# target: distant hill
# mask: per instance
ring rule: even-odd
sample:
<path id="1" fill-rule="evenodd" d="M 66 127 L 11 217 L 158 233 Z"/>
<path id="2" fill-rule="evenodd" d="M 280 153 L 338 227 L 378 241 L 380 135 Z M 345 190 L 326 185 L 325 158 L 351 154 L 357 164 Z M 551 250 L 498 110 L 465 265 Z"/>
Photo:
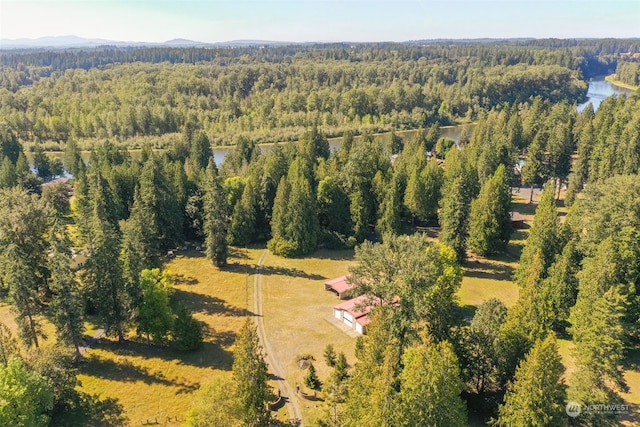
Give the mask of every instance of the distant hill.
<path id="1" fill-rule="evenodd" d="M 277 41 L 251 40 L 235 40 L 223 42 L 209 43 L 180 38 L 173 39 L 163 42 L 145 42 L 119 41 L 104 39 L 94 39 L 84 38 L 73 35 L 59 36 L 44 37 L 32 39 L 27 38 L 15 39 L 0 39 L 0 49 L 30 49 L 47 48 L 51 49 L 76 48 L 82 48 L 104 46 L 131 47 L 214 47 L 237 46 L 239 47 L 261 45 L 283 45 L 300 44 L 300 43 Z"/>

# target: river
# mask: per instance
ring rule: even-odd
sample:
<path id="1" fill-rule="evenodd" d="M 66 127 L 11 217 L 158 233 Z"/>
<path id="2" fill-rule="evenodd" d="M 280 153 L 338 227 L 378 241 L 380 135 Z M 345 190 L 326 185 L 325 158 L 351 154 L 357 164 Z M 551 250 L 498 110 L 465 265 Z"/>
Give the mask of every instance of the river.
<path id="1" fill-rule="evenodd" d="M 633 91 L 633 90 L 618 86 L 615 85 L 606 80 L 605 81 L 605 76 L 600 76 L 593 79 L 589 82 L 588 90 L 587 94 L 588 100 L 584 103 L 577 106 L 578 112 L 581 112 L 589 103 L 593 104 L 594 111 L 597 110 L 601 102 L 608 97 L 614 95 L 630 95 Z"/>

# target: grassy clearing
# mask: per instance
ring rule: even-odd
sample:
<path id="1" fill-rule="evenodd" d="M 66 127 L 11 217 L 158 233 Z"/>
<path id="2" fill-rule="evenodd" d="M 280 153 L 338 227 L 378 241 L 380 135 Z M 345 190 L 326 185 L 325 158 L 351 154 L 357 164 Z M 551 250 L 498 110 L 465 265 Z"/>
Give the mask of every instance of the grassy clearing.
<path id="1" fill-rule="evenodd" d="M 247 283 L 262 249 L 232 250 L 229 267 L 223 271 L 218 270 L 201 254 L 194 251 L 180 252 L 177 257 L 168 261 L 165 266 L 177 276 L 174 299 L 185 302 L 207 329 L 203 349 L 190 353 L 179 353 L 167 348 L 146 345 L 144 341 L 138 342 L 132 334 L 130 340 L 122 345 L 108 339 L 103 339 L 89 351 L 78 376 L 84 392 L 117 399 L 125 414 L 127 425 L 139 425 L 148 420 L 156 419 L 164 425 L 179 425 L 179 420 L 184 420 L 193 398 L 193 393 L 200 385 L 219 375 L 230 375 L 232 360 L 232 345 L 236 333 L 243 323 L 247 301 Z"/>
<path id="2" fill-rule="evenodd" d="M 525 218 L 525 228 L 513 231 L 507 253 L 492 257 L 470 256 L 464 268 L 464 273 L 461 287 L 457 294 L 465 315 L 472 316 L 478 305 L 491 298 L 495 297 L 502 301 L 507 307 L 511 307 L 517 300 L 519 289 L 512 279 L 514 271 L 517 267 L 521 252 L 524 247 L 533 218 L 537 204 L 529 204 L 529 189 L 522 189 L 513 196 L 513 210 L 518 212 Z"/>
<path id="3" fill-rule="evenodd" d="M 324 281 L 346 274 L 349 266 L 353 264 L 353 251 L 330 251 L 323 250 L 303 259 L 286 259 L 270 254 L 266 258 L 263 273 L 263 306 L 266 332 L 285 376 L 295 390 L 296 384 L 302 384 L 307 371 L 296 364 L 297 355 L 310 354 L 315 358 L 314 364 L 321 382 L 329 375 L 330 369 L 324 362 L 323 354 L 325 346 L 331 342 L 336 352 L 344 352 L 350 365 L 355 363 L 355 339 L 349 336 L 326 319 L 332 315 L 332 307 L 340 302 L 334 294 L 324 290 Z M 312 425 L 315 420 L 324 414 L 323 403 L 300 400 L 305 424 Z M 282 410 L 278 417 L 287 417 L 286 411 Z"/>

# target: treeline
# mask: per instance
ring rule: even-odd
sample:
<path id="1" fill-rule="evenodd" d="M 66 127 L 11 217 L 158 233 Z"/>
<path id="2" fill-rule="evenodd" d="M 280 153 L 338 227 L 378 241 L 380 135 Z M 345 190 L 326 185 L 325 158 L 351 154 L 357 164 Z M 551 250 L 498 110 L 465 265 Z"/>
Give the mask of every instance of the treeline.
<path id="1" fill-rule="evenodd" d="M 65 142 L 71 138 L 87 144 L 96 139 L 130 140 L 137 136 L 152 136 L 161 144 L 160 136 L 202 129 L 213 144 L 231 144 L 235 135 L 244 135 L 261 142 L 297 140 L 309 126 L 317 125 L 328 136 L 340 135 L 350 129 L 358 132 L 425 127 L 437 122 L 442 125 L 461 120 L 475 120 L 482 110 L 489 110 L 501 103 L 528 103 L 538 95 L 555 103 L 564 100 L 576 103 L 584 98 L 587 86 L 584 80 L 603 68 L 614 69 L 617 53 L 635 49 L 632 42 L 616 41 L 610 45 L 579 43 L 575 46 L 557 47 L 517 43 L 439 43 L 424 45 L 407 44 L 335 45 L 213 49 L 109 49 L 20 53 L 5 52 L 0 57 L 3 64 L 0 76 L 0 117 L 14 129 L 20 139 L 32 143 Z"/>
<path id="2" fill-rule="evenodd" d="M 640 86 L 640 62 L 636 62 L 625 60 L 619 62 L 617 66 L 615 75 L 617 80 L 623 83 L 633 86 Z"/>

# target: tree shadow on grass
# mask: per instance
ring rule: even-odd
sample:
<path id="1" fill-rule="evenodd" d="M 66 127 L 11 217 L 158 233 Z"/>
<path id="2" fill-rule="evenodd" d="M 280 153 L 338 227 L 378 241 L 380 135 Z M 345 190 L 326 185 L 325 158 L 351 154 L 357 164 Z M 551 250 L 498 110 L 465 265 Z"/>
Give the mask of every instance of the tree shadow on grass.
<path id="1" fill-rule="evenodd" d="M 478 259 L 474 260 L 469 260 L 464 270 L 464 276 L 468 277 L 485 279 L 510 281 L 513 274 L 513 267 L 506 265 L 493 263 L 486 260 Z"/>
<path id="2" fill-rule="evenodd" d="M 285 267 L 261 266 L 258 270 L 258 266 L 254 265 L 238 264 L 226 266 L 225 270 L 250 275 L 256 274 L 258 272 L 261 274 L 266 276 L 271 275 L 277 275 L 295 278 L 302 278 L 312 280 L 327 280 L 327 277 L 317 274 L 308 273 L 300 269 Z"/>
<path id="3" fill-rule="evenodd" d="M 124 409 L 117 399 L 111 398 L 105 398 L 101 399 L 98 395 L 92 395 L 79 391 L 68 407 L 64 412 L 53 417 L 50 423 L 51 427 L 82 427 L 86 426 L 99 427 L 111 427 L 130 426 L 130 421 L 124 413 Z"/>
<path id="4" fill-rule="evenodd" d="M 181 364 L 199 367 L 226 370 L 231 370 L 233 359 L 232 352 L 228 350 L 235 340 L 235 332 L 229 331 L 205 331 L 206 340 L 198 350 L 184 352 L 168 347 L 149 345 L 145 342 L 132 340 L 121 343 L 109 340 L 101 340 L 99 347 L 116 355 L 127 357 L 140 356 L 146 358 L 158 358 L 164 360 L 177 360 Z M 119 370 L 122 374 L 140 375 L 133 380 L 167 383 L 176 386 L 181 386 L 174 381 L 167 380 L 161 373 L 155 374 L 143 369 L 137 370 L 134 365 L 133 369 L 125 367 Z M 105 377 L 100 370 L 93 370 L 90 375 Z M 122 381 L 132 381 L 126 379 Z"/>
<path id="5" fill-rule="evenodd" d="M 115 381 L 130 382 L 142 381 L 146 384 L 160 384 L 169 386 L 174 384 L 172 381 L 167 380 L 161 372 L 150 372 L 148 369 L 138 366 L 127 360 L 119 362 L 94 355 L 85 359 L 83 371 L 89 375 Z"/>
<path id="6" fill-rule="evenodd" d="M 180 289 L 174 289 L 173 297 L 175 301 L 180 301 L 186 304 L 193 313 L 203 313 L 209 315 L 217 314 L 227 316 L 238 317 L 248 315 L 252 315 L 253 314 L 244 308 L 235 306 L 229 304 L 223 299 L 208 295 L 194 292 L 187 291 Z"/>
<path id="7" fill-rule="evenodd" d="M 195 278 L 190 276 L 186 276 L 182 274 L 173 274 L 172 276 L 176 285 L 195 285 L 199 283 L 199 281 Z"/>

